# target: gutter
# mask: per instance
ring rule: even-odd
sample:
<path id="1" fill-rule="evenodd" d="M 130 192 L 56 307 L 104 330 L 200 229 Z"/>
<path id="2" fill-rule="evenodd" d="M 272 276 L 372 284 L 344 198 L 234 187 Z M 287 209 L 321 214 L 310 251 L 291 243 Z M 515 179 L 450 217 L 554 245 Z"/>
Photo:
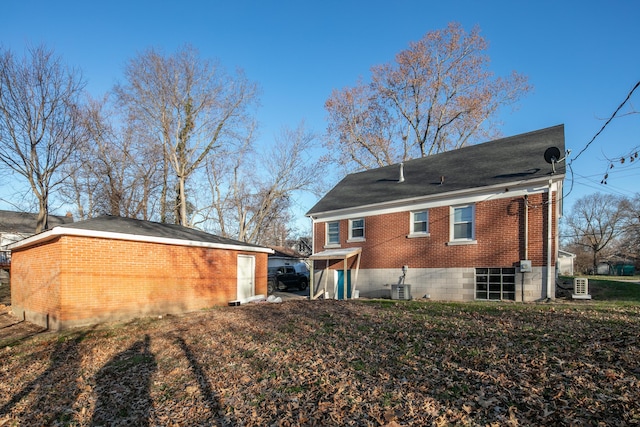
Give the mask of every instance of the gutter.
<path id="1" fill-rule="evenodd" d="M 509 197 L 516 197 L 534 193 L 546 192 L 548 185 L 548 177 L 543 180 L 522 181 L 462 190 L 453 191 L 431 195 L 426 195 L 365 205 L 355 206 L 317 212 L 308 212 L 306 216 L 317 220 L 326 221 L 361 216 L 364 212 L 368 215 L 374 214 L 382 214 L 408 207 L 412 209 L 418 206 L 429 208 L 433 206 L 440 205 L 444 202 L 448 205 L 462 203 L 471 203 L 487 200 L 498 196 Z M 564 175 L 554 175 L 563 180 Z"/>
<path id="2" fill-rule="evenodd" d="M 552 225 L 553 224 L 552 217 L 553 207 L 552 192 L 552 188 L 553 180 L 549 179 L 548 193 L 547 214 L 547 226 L 548 230 L 547 241 L 547 262 L 546 260 L 547 268 L 547 289 L 546 294 L 547 300 L 555 299 L 555 294 L 552 299 L 551 293 L 552 291 L 552 274 L 555 279 L 555 273 L 551 268 L 553 240 Z"/>

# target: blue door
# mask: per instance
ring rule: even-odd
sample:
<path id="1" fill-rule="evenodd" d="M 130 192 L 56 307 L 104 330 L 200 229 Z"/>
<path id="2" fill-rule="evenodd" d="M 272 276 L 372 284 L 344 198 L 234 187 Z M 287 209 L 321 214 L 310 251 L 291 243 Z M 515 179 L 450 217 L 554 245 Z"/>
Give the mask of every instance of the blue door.
<path id="1" fill-rule="evenodd" d="M 337 290 L 338 296 L 337 294 L 337 299 L 341 300 L 344 299 L 344 270 L 337 270 L 338 277 Z M 351 298 L 351 270 L 347 270 L 347 298 Z"/>

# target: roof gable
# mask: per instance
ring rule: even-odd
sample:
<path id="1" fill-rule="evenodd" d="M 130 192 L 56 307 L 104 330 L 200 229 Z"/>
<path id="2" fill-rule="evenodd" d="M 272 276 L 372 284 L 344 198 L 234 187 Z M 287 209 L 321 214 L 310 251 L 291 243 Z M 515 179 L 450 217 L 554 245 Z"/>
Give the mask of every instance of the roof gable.
<path id="1" fill-rule="evenodd" d="M 511 185 L 538 180 L 542 181 L 553 176 L 561 178 L 565 173 L 565 162 L 556 164 L 554 175 L 551 165 L 544 160 L 544 151 L 550 147 L 557 147 L 561 153 L 565 153 L 564 132 L 564 125 L 558 125 L 553 127 L 462 148 L 422 158 L 407 161 L 403 163 L 404 182 L 400 182 L 400 164 L 393 165 L 348 175 L 333 188 L 314 206 L 306 213 L 310 215 L 338 210 L 438 195 L 501 185 Z"/>

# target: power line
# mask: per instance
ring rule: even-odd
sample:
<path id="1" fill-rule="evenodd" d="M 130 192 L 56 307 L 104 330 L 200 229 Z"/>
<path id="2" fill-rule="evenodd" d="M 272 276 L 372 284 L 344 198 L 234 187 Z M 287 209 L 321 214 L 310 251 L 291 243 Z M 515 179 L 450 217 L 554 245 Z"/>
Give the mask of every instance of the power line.
<path id="1" fill-rule="evenodd" d="M 576 160 L 582 153 L 588 149 L 588 148 L 594 141 L 604 130 L 608 125 L 616 116 L 617 114 L 629 100 L 633 93 L 640 85 L 640 81 L 638 81 L 628 94 L 625 99 L 618 107 L 611 116 L 605 123 L 602 127 L 585 146 L 571 161 L 570 163 Z"/>

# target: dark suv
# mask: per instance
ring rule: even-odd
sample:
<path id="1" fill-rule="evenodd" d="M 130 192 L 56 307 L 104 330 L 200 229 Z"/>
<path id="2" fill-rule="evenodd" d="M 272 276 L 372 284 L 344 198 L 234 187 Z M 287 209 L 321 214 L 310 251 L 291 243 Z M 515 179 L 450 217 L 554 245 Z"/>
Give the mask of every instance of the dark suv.
<path id="1" fill-rule="evenodd" d="M 287 290 L 291 288 L 296 288 L 300 290 L 306 289 L 308 285 L 308 278 L 303 273 L 297 273 L 293 266 L 280 266 L 276 267 L 268 267 L 268 293 L 271 294 L 276 291 L 281 290 Z"/>

